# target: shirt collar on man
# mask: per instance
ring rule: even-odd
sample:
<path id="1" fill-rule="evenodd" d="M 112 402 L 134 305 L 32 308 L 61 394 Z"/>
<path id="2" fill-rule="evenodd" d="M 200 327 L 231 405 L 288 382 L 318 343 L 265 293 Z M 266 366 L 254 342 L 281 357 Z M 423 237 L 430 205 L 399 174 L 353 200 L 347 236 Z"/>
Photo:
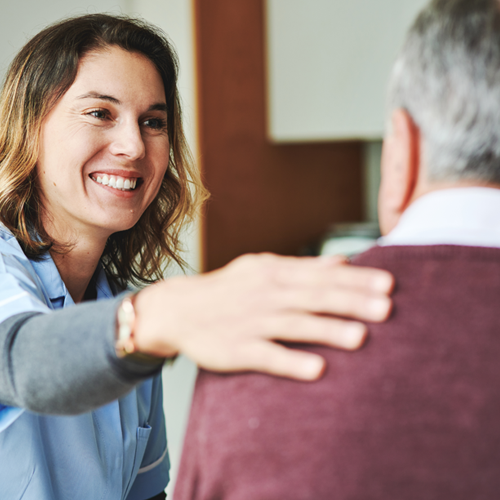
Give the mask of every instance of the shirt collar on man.
<path id="1" fill-rule="evenodd" d="M 500 248 L 500 189 L 490 188 L 471 187 L 469 188 L 457 188 L 435 191 L 423 196 L 410 205 L 401 217 L 396 227 L 387 235 L 379 239 L 378 244 L 382 246 L 397 245 L 431 245 L 444 244 Z"/>

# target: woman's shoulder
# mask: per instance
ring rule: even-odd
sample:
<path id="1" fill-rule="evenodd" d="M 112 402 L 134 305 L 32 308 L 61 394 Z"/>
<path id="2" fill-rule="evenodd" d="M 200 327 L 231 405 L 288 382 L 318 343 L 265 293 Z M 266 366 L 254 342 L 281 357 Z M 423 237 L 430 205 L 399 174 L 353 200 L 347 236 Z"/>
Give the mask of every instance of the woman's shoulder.
<path id="1" fill-rule="evenodd" d="M 24 256 L 24 253 L 21 248 L 17 240 L 11 231 L 0 222 L 0 252 L 4 253 L 4 250 L 11 253 L 18 253 Z"/>
<path id="2" fill-rule="evenodd" d="M 25 254 L 13 234 L 4 226 L 0 224 L 0 322 L 11 316 L 23 312 L 31 311 L 46 312 L 48 308 L 46 298 L 43 289 L 43 285 L 38 276 L 31 262 Z"/>
<path id="3" fill-rule="evenodd" d="M 34 271 L 30 261 L 23 251 L 19 243 L 10 230 L 0 223 L 0 273 L 9 272 L 9 269 L 15 269 L 22 272 L 32 277 Z"/>

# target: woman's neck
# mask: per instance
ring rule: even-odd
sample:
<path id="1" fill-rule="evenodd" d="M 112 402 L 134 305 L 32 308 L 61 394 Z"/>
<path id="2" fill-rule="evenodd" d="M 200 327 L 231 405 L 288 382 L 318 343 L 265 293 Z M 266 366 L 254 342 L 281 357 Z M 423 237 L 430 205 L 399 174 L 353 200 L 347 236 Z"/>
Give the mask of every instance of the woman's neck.
<path id="1" fill-rule="evenodd" d="M 83 298 L 104 250 L 104 245 L 95 245 L 85 244 L 89 242 L 79 240 L 68 252 L 60 253 L 56 251 L 50 251 L 53 260 L 57 267 L 61 277 L 75 303 L 81 302 Z"/>
<path id="2" fill-rule="evenodd" d="M 44 229 L 52 240 L 56 242 L 54 250 L 50 250 L 51 256 L 67 289 L 76 304 L 82 301 L 105 247 L 109 233 L 101 231 L 90 231 L 85 228 L 77 228 L 64 224 L 55 224 L 52 218 L 44 217 Z"/>

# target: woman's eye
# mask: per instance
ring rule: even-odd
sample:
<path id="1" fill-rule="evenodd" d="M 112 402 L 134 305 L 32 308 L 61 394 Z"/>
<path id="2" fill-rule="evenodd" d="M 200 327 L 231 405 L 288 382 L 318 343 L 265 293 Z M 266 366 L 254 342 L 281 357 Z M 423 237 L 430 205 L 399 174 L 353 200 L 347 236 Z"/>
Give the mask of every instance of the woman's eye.
<path id="1" fill-rule="evenodd" d="M 143 122 L 143 126 L 144 125 L 149 128 L 155 130 L 160 130 L 165 129 L 167 125 L 166 120 L 159 118 L 152 118 Z"/>
<path id="2" fill-rule="evenodd" d="M 101 120 L 107 119 L 108 113 L 107 111 L 98 109 L 99 110 L 94 110 L 89 112 L 88 115 L 98 119 Z"/>

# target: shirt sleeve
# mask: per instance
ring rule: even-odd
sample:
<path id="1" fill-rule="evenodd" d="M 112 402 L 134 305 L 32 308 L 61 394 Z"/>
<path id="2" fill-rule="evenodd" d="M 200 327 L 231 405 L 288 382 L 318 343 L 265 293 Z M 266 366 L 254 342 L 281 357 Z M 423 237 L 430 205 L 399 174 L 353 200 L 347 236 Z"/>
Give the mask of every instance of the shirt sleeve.
<path id="1" fill-rule="evenodd" d="M 2 360 L 0 370 L 0 403 L 5 406 L 0 411 L 0 424 L 7 416 L 5 407 L 17 407 L 44 414 L 72 415 L 89 411 L 125 395 L 138 383 L 162 370 L 162 359 L 154 365 L 118 358 L 114 351 L 115 314 L 121 298 L 108 300 L 83 304 L 46 314 L 28 313 L 14 316 L 0 324 L 0 344 Z"/>
<path id="2" fill-rule="evenodd" d="M 19 248 L 0 238 L 0 431 L 7 427 L 25 410 L 46 414 L 70 415 L 86 412 L 108 403 L 126 394 L 139 382 L 159 372 L 163 364 L 161 360 L 154 364 L 118 358 L 114 350 L 116 311 L 121 301 L 120 297 L 96 302 L 81 304 L 65 309 L 54 311 L 47 305 L 49 301 L 38 278 L 29 261 Z"/>

